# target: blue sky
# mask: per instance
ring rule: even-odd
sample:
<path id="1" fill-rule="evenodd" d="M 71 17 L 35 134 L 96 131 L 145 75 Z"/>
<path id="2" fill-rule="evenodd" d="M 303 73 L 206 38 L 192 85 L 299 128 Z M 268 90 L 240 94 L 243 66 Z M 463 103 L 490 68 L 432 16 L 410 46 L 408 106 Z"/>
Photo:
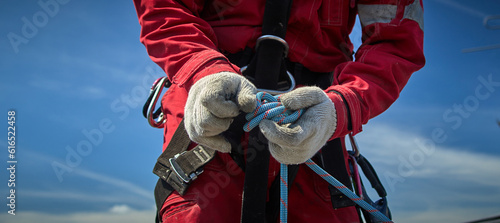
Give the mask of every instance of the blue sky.
<path id="1" fill-rule="evenodd" d="M 154 163 L 161 150 L 162 130 L 150 128 L 141 114 L 141 106 L 154 79 L 162 76 L 162 72 L 148 57 L 144 48 L 138 41 L 140 27 L 131 1 L 60 1 L 59 8 L 43 18 L 43 8 L 35 1 L 10 1 L 0 8 L 0 93 L 1 111 L 6 116 L 10 109 L 16 110 L 16 216 L 8 215 L 7 199 L 2 199 L 0 222 L 27 222 L 35 218 L 40 222 L 139 222 L 152 221 L 154 217 L 154 201 L 152 193 L 156 178 L 151 172 Z M 500 118 L 500 47 L 500 29 L 489 29 L 482 24 L 487 16 L 500 15 L 500 2 L 492 0 L 468 1 L 462 0 L 428 0 L 424 2 L 425 14 L 425 41 L 426 67 L 414 74 L 398 101 L 386 112 L 370 121 L 357 137 L 363 153 L 372 161 L 389 193 L 389 200 L 395 220 L 399 222 L 461 222 L 500 214 L 500 126 L 496 123 Z M 0 154 L 0 160 L 5 166 L 0 172 L 0 194 L 5 197 L 9 196 L 7 165 L 8 153 L 5 149 Z M 33 21 L 34 16 L 37 20 L 36 31 L 25 28 L 23 35 L 24 18 Z M 10 32 L 26 39 L 14 47 L 8 38 Z M 359 44 L 359 32 L 353 32 L 353 40 Z M 6 137 L 0 139 L 0 146 L 7 148 Z M 500 20 L 489 20 L 488 25 L 500 25 Z M 7 135 L 6 120 L 0 134 Z M 473 51 L 486 46 L 491 46 L 489 50 Z M 79 151 L 84 155 L 74 156 L 74 151 Z"/>

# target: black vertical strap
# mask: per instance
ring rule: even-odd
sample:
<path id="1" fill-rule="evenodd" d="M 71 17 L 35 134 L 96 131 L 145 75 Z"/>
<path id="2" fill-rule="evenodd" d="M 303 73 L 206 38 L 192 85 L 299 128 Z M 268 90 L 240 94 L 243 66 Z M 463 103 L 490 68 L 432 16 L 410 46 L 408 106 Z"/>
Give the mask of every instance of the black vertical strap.
<path id="1" fill-rule="evenodd" d="M 222 133 L 226 139 L 231 145 L 231 149 L 230 156 L 241 169 L 245 173 L 245 166 L 246 166 L 245 162 L 244 149 L 242 143 L 243 137 L 245 132 L 242 126 L 247 122 L 244 113 L 240 113 L 236 118 L 234 118 L 228 130 Z"/>
<path id="2" fill-rule="evenodd" d="M 270 154 L 267 145 L 267 141 L 260 131 L 258 127 L 252 130 L 249 134 L 249 143 L 247 151 L 247 160 L 243 195 L 241 223 L 248 223 L 265 222 L 266 216 L 267 184 Z M 249 67 L 247 71 L 255 77 L 254 83 L 258 88 L 269 89 L 277 89 L 278 81 L 281 72 L 284 71 L 285 66 L 284 61 L 285 47 L 281 42 L 267 39 L 259 42 L 254 62 Z M 285 37 L 288 19 L 292 3 L 292 0 L 266 0 L 263 22 L 262 35 L 273 35 L 284 39 Z"/>
<path id="3" fill-rule="evenodd" d="M 265 222 L 266 212 L 267 188 L 267 184 L 270 154 L 267 145 L 268 141 L 260 132 L 259 128 L 254 128 L 249 135 L 249 142 L 246 157 L 247 161 L 245 169 L 245 175 L 243 193 L 242 210 L 241 223 L 248 223 Z"/>
<path id="4" fill-rule="evenodd" d="M 341 139 L 337 138 L 330 141 L 322 148 L 323 164 L 324 169 L 338 180 L 347 187 L 352 190 L 352 186 L 350 178 L 348 174 L 344 157 L 342 144 Z M 355 203 L 341 192 L 333 186 L 329 185 L 329 189 L 330 191 L 332 204 L 334 208 L 339 208 L 356 205 Z"/>
<path id="5" fill-rule="evenodd" d="M 377 174 L 371 163 L 362 155 L 360 153 L 356 159 L 358 164 L 361 168 L 364 174 L 369 181 L 373 189 L 375 189 L 379 196 L 382 197 L 386 197 L 387 193 Z"/>
<path id="6" fill-rule="evenodd" d="M 277 89 L 279 77 L 282 74 L 286 74 L 286 66 L 284 62 L 285 48 L 282 42 L 270 39 L 259 41 L 254 59 L 248 69 L 248 76 L 254 77 L 254 83 L 258 88 L 267 89 Z M 266 2 L 263 21 L 262 32 L 262 36 L 266 35 L 270 35 L 285 39 L 288 20 L 292 4 L 292 0 L 268 0 Z"/>

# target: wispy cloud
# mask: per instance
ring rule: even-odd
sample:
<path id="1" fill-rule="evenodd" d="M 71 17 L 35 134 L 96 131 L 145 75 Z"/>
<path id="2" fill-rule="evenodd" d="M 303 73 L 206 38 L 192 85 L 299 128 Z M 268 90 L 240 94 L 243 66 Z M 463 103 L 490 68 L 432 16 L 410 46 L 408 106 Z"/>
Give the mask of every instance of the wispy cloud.
<path id="1" fill-rule="evenodd" d="M 124 190 L 140 196 L 145 199 L 150 200 L 152 201 L 153 197 L 151 191 L 147 190 L 144 189 L 130 182 L 109 176 L 109 175 L 100 174 L 92 171 L 85 170 L 81 168 L 77 168 L 79 169 L 75 169 L 74 173 L 80 176 L 85 178 L 94 180 L 103 183 L 113 186 L 116 188 L 120 188 Z"/>
<path id="2" fill-rule="evenodd" d="M 368 125 L 358 138 L 362 153 L 372 162 L 389 194 L 390 203 L 394 204 L 394 217 L 402 222 L 457 222 L 482 218 L 497 214 L 500 207 L 500 163 L 500 156 L 471 152 L 473 148 L 454 148 L 436 142 L 421 135 L 384 125 Z"/>
<path id="3" fill-rule="evenodd" d="M 42 92 L 46 91 L 51 92 L 55 92 L 64 97 L 75 97 L 79 99 L 101 99 L 107 97 L 107 91 L 103 88 L 99 86 L 86 84 L 87 85 L 81 85 L 75 80 L 62 79 L 48 78 L 43 78 L 37 77 L 28 81 L 28 86 L 37 89 L 37 92 Z"/>
<path id="4" fill-rule="evenodd" d="M 124 191 L 129 192 L 128 195 L 132 194 L 137 195 L 146 200 L 151 201 L 154 199 L 151 191 L 142 188 L 131 182 L 113 177 L 109 175 L 98 173 L 94 171 L 86 170 L 82 167 L 73 169 L 75 170 L 71 173 L 68 173 L 68 175 L 72 175 L 76 177 L 81 177 L 87 179 L 96 181 L 105 184 L 112 186 L 113 190 L 120 189 Z M 46 154 L 40 154 L 39 152 L 31 151 L 27 153 L 32 157 L 36 157 L 36 161 L 41 161 L 45 163 L 51 163 L 54 161 L 59 161 L 60 163 L 64 163 L 63 161 Z"/>
<path id="5" fill-rule="evenodd" d="M 487 14 L 485 13 L 470 7 L 462 4 L 454 0 L 434 0 L 438 2 L 446 5 L 457 10 L 467 14 L 473 16 L 480 18 L 483 18 L 489 14 Z"/>
<path id="6" fill-rule="evenodd" d="M 131 182 L 111 176 L 106 174 L 84 169 L 82 166 L 74 169 L 71 173 L 66 174 L 74 180 L 89 182 L 96 182 L 104 186 L 99 189 L 95 189 L 90 191 L 85 187 L 77 187 L 63 183 L 50 184 L 42 189 L 23 190 L 23 194 L 34 199 L 54 199 L 76 201 L 86 202 L 91 204 L 99 202 L 112 203 L 119 203 L 132 204 L 137 207 L 149 208 L 154 202 L 153 192 L 145 189 Z M 64 163 L 64 161 L 47 154 L 25 148 L 20 148 L 23 152 L 24 162 L 34 166 L 46 166 L 55 161 L 60 163 Z M 1 140 L 0 145 L 5 144 Z M 54 174 L 51 172 L 46 175 Z M 54 177 L 54 182 L 56 182 Z"/>
<path id="7" fill-rule="evenodd" d="M 53 191 L 43 190 L 23 190 L 21 195 L 28 197 L 32 199 L 39 199 L 46 200 L 44 199 L 59 200 L 67 200 L 90 203 L 125 203 L 130 204 L 132 203 L 137 204 L 143 207 L 150 207 L 153 202 L 146 202 L 138 200 L 136 196 L 120 196 L 123 194 L 109 193 L 97 193 L 95 192 L 89 193 L 89 191 L 83 191 L 75 189 L 74 190 L 58 189 Z"/>
<path id="8" fill-rule="evenodd" d="M 28 83 L 29 86 L 32 87 L 37 88 L 41 90 L 54 91 L 67 91 L 73 87 L 73 86 L 70 82 L 61 80 L 50 79 L 46 78 L 38 78 L 36 79 L 30 79 Z"/>
<path id="9" fill-rule="evenodd" d="M 423 178 L 431 178 L 435 177 L 455 179 L 458 178 L 462 180 L 477 184 L 500 187 L 500 157 L 495 155 L 471 152 L 472 148 L 453 148 L 434 142 L 431 138 L 427 138 L 417 134 L 396 129 L 389 126 L 379 125 L 375 126 L 368 126 L 363 133 L 358 136 L 364 154 L 369 157 L 382 166 L 394 170 L 401 164 L 401 160 L 406 160 L 411 164 L 414 159 L 414 170 L 410 177 Z"/>
<path id="10" fill-rule="evenodd" d="M 112 207 L 109 211 L 112 213 L 123 214 L 128 212 L 133 211 L 132 208 L 131 208 L 127 205 L 121 204 L 123 205 L 116 205 Z"/>

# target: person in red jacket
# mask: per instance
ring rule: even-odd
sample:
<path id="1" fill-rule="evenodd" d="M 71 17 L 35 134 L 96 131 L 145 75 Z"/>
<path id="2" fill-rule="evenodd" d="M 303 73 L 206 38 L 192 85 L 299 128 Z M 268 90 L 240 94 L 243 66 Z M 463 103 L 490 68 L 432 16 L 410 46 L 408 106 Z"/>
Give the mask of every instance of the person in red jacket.
<path id="1" fill-rule="evenodd" d="M 241 75 L 240 68 L 229 60 L 230 56 L 255 47 L 257 38 L 261 36 L 265 1 L 227 0 L 204 1 L 200 0 L 134 0 L 141 28 L 140 41 L 144 44 L 151 59 L 163 69 L 172 85 L 162 99 L 162 110 L 166 118 L 163 151 L 167 147 L 176 129 L 184 117 L 186 130 L 193 141 L 218 151 L 214 159 L 203 168 L 205 172 L 192 182 L 186 193 L 182 196 L 175 191 L 167 197 L 159 211 L 160 220 L 164 222 L 240 222 L 241 204 L 244 174 L 228 153 L 231 147 L 220 134 L 225 131 L 239 110 L 250 112 L 254 107 L 255 87 Z M 279 163 L 299 164 L 315 155 L 326 142 L 346 135 L 359 133 L 368 120 L 382 113 L 396 100 L 412 74 L 424 66 L 425 60 L 423 53 L 423 8 L 421 0 L 294 0 L 292 5 L 285 39 L 289 46 L 288 60 L 297 69 L 304 69 L 312 73 L 331 73 L 333 79 L 323 91 L 313 87 L 298 88 L 284 95 L 286 99 L 285 106 L 296 108 L 308 107 L 308 112 L 320 118 L 301 117 L 302 129 L 291 133 L 275 123 L 264 122 L 259 127 L 268 140 L 271 156 L 268 179 L 271 183 L 279 172 Z M 327 183 L 307 168 L 300 167 L 289 195 L 289 222 L 360 222 L 355 207 L 333 208 Z M 362 27 L 362 44 L 356 52 L 353 62 L 353 46 L 349 38 L 355 22 L 358 14 Z M 216 97 L 222 94 L 236 95 L 237 99 L 229 102 Z"/>

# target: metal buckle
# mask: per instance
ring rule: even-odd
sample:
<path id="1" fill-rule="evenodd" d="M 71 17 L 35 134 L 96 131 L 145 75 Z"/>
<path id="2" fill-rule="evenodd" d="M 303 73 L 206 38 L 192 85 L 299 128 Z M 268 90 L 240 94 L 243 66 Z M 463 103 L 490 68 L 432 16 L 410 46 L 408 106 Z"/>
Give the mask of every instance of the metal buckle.
<path id="1" fill-rule="evenodd" d="M 292 91 L 296 87 L 296 83 L 294 78 L 292 74 L 287 70 L 288 71 L 286 71 L 290 81 L 290 88 L 286 90 L 282 91 L 276 90 L 266 89 L 262 89 L 258 88 L 257 91 L 264 92 L 266 92 L 272 95 L 277 95 L 285 93 Z M 244 72 L 247 68 L 247 66 L 244 66 L 240 68 L 242 75 Z"/>
<path id="2" fill-rule="evenodd" d="M 284 57 L 287 57 L 289 50 L 289 46 L 285 40 L 280 37 L 273 35 L 264 35 L 260 37 L 256 40 L 256 45 L 255 49 L 258 49 L 259 46 L 262 41 L 267 40 L 272 40 L 277 41 L 283 45 L 284 47 Z"/>
<path id="3" fill-rule="evenodd" d="M 203 169 L 197 170 L 189 175 L 185 173 L 176 161 L 178 157 L 179 157 L 185 153 L 188 151 L 186 151 L 179 154 L 177 154 L 172 158 L 169 159 L 169 162 L 174 173 L 181 179 L 186 183 L 189 183 L 197 178 L 197 176 L 203 173 Z"/>
<path id="4" fill-rule="evenodd" d="M 289 50 L 289 46 L 286 41 L 282 38 L 274 35 L 264 35 L 262 36 L 261 36 L 257 39 L 255 49 L 257 50 L 262 41 L 269 40 L 273 40 L 278 42 L 282 44 L 284 48 L 284 57 L 286 58 L 288 54 Z M 259 91 L 264 91 L 272 95 L 277 95 L 285 93 L 292 91 L 296 87 L 296 83 L 294 77 L 288 70 L 286 71 L 290 81 L 290 86 L 291 87 L 286 90 L 282 91 L 278 90 L 266 89 L 256 89 Z M 247 66 L 243 66 L 241 69 L 241 73 L 244 73 L 247 68 Z"/>

